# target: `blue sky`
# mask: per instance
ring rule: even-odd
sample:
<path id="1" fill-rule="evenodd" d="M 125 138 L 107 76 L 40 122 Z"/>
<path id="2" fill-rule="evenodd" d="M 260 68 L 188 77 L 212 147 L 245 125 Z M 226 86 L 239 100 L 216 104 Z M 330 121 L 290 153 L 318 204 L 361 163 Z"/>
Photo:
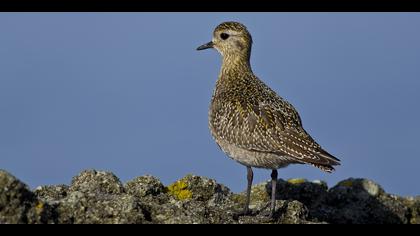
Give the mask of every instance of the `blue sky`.
<path id="1" fill-rule="evenodd" d="M 378 182 L 389 192 L 405 195 L 419 195 L 420 163 L 419 135 L 420 131 L 420 13 L 415 13 L 137 13 L 0 13 L 0 168 L 8 170 L 32 187 L 45 184 L 70 183 L 71 177 L 84 169 L 110 170 L 124 182 L 143 174 L 153 174 L 167 184 L 190 173 L 211 177 L 237 192 L 246 189 L 246 171 L 244 167 L 226 157 L 213 141 L 208 130 L 207 114 L 210 100 L 221 62 L 216 50 L 196 51 L 196 47 L 210 40 L 214 27 L 226 20 L 240 21 L 246 25 L 253 36 L 252 66 L 255 73 L 270 86 L 295 106 L 301 115 L 305 129 L 327 150 L 342 160 L 342 164 L 334 174 L 328 174 L 310 166 L 295 165 L 278 171 L 281 178 L 301 178 L 326 180 L 330 186 L 345 178 L 352 177 L 370 178 Z M 255 183 L 269 179 L 270 170 L 255 170 Z"/>

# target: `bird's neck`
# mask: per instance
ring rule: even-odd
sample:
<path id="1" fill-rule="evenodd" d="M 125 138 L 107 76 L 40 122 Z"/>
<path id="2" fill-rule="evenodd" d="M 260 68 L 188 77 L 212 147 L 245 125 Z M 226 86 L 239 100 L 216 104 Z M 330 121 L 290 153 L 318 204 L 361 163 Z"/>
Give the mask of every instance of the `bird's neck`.
<path id="1" fill-rule="evenodd" d="M 255 77 L 251 69 L 250 65 L 249 60 L 245 60 L 242 58 L 228 58 L 224 57 L 222 66 L 220 72 L 219 77 L 216 83 L 216 87 L 214 91 L 213 97 L 216 97 L 230 90 L 235 90 L 235 93 L 240 92 L 237 88 L 250 83 L 250 80 L 253 80 Z"/>
<path id="2" fill-rule="evenodd" d="M 241 56 L 242 55 L 224 55 L 222 65 L 220 73 L 220 77 L 237 77 L 239 73 L 240 74 L 244 74 L 251 73 L 252 75 L 252 71 L 250 63 L 249 56 L 245 55 Z"/>

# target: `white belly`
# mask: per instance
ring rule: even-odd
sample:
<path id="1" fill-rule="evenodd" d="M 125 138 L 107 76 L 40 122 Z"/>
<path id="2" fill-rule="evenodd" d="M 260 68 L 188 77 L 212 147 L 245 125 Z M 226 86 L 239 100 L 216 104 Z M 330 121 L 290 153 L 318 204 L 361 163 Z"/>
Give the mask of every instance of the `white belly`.
<path id="1" fill-rule="evenodd" d="M 275 154 L 252 151 L 241 148 L 223 141 L 216 141 L 220 147 L 227 155 L 227 156 L 243 165 L 251 167 L 270 169 L 277 169 L 285 167 L 293 163 L 299 163 L 289 157 L 285 156 L 280 156 Z"/>

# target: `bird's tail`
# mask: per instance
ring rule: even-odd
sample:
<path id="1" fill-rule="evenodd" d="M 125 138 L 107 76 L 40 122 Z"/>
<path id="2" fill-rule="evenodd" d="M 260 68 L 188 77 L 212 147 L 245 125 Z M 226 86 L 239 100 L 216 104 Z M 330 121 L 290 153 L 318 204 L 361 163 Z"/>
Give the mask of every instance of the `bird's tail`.
<path id="1" fill-rule="evenodd" d="M 326 172 L 330 173 L 334 171 L 335 170 L 333 166 L 340 165 L 340 160 L 327 152 L 327 151 L 323 150 L 322 148 L 319 153 L 315 154 L 320 157 L 324 163 L 308 163 Z"/>
<path id="2" fill-rule="evenodd" d="M 322 170 L 326 172 L 331 173 L 336 170 L 333 168 L 335 167 L 333 167 L 330 165 L 325 165 L 317 164 L 309 163 L 309 164 Z"/>

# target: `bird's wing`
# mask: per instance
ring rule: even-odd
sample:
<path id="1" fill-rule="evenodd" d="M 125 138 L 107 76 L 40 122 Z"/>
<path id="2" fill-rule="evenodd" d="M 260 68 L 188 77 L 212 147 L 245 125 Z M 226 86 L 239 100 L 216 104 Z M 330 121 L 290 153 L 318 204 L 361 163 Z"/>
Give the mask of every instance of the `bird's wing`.
<path id="1" fill-rule="evenodd" d="M 338 165 L 339 160 L 326 152 L 311 137 L 303 128 L 300 116 L 292 105 L 278 95 L 260 80 L 256 78 L 253 82 L 252 86 L 241 86 L 242 90 L 230 90 L 219 92 L 219 99 L 214 99 L 212 105 L 210 119 L 212 131 L 220 138 L 241 148 L 258 152 L 273 153 L 280 156 L 287 156 L 292 158 L 301 163 L 308 163 L 319 166 Z"/>
<path id="2" fill-rule="evenodd" d="M 288 156 L 294 158 L 297 162 L 306 163 L 323 166 L 324 165 L 339 165 L 339 160 L 331 155 L 321 148 L 303 128 L 299 115 L 293 106 L 282 98 L 278 97 L 275 101 L 250 101 L 244 102 L 239 100 L 230 102 L 226 107 L 228 107 L 222 118 L 232 127 L 230 130 L 225 129 L 219 130 L 226 141 L 233 143 L 242 148 L 259 152 L 273 153 L 282 156 Z"/>
<path id="3" fill-rule="evenodd" d="M 260 102 L 258 107 L 254 107 L 253 111 L 249 113 L 248 119 L 259 119 L 259 122 L 255 123 L 257 127 L 255 130 L 260 130 L 261 135 L 268 137 L 265 140 L 260 138 L 261 146 L 263 142 L 266 146 L 259 151 L 277 153 L 280 155 L 285 155 L 292 157 L 301 162 L 322 165 L 339 165 L 339 160 L 321 148 L 321 147 L 303 128 L 300 116 L 292 105 L 283 99 L 279 98 L 278 102 Z"/>

